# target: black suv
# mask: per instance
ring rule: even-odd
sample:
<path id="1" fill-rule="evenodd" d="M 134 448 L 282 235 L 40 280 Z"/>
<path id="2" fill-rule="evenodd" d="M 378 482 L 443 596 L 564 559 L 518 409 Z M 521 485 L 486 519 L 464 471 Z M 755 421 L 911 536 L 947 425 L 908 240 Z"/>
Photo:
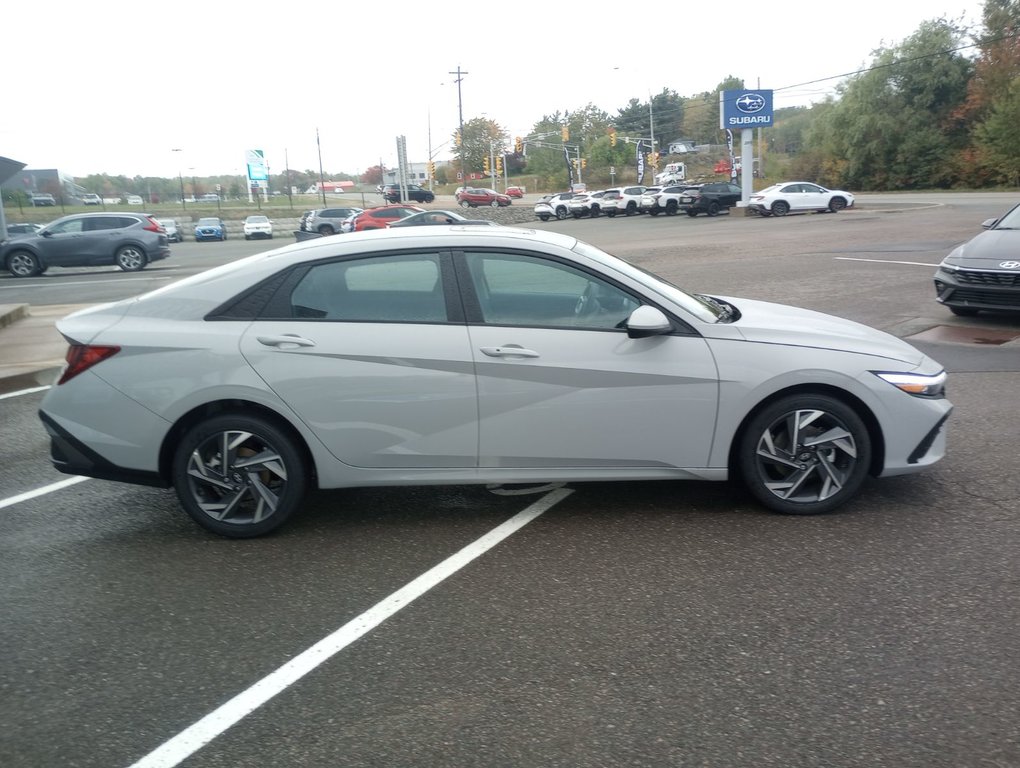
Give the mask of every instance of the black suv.
<path id="1" fill-rule="evenodd" d="M 711 182 L 702 185 L 699 189 L 692 189 L 681 194 L 678 200 L 679 209 L 685 211 L 689 216 L 694 217 L 699 213 L 705 213 L 710 216 L 716 216 L 723 210 L 733 206 L 742 198 L 742 188 L 729 182 Z"/>
<path id="2" fill-rule="evenodd" d="M 406 196 L 403 201 L 410 201 L 426 203 L 430 203 L 435 200 L 435 196 L 433 192 L 418 185 L 409 183 L 406 187 Z M 397 203 L 402 202 L 400 198 L 400 186 L 397 184 L 385 184 L 382 189 L 382 194 L 385 200 L 390 203 Z"/>

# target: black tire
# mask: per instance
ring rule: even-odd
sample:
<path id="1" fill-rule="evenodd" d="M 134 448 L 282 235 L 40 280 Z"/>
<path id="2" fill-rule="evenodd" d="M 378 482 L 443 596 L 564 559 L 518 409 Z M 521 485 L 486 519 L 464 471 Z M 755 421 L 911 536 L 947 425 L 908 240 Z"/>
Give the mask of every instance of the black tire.
<path id="1" fill-rule="evenodd" d="M 491 200 L 490 207 L 496 208 L 499 207 L 500 204 L 498 199 Z"/>
<path id="2" fill-rule="evenodd" d="M 698 214 L 697 210 L 692 209 L 688 209 L 687 211 L 687 215 L 692 218 L 696 217 Z"/>
<path id="3" fill-rule="evenodd" d="M 626 208 L 625 215 L 630 216 L 634 215 L 638 212 L 636 203 L 633 201 L 627 202 Z"/>
<path id="4" fill-rule="evenodd" d="M 9 254 L 6 261 L 6 267 L 11 274 L 15 277 L 31 277 L 41 273 L 40 263 L 35 254 L 25 250 L 18 250 Z"/>
<path id="5" fill-rule="evenodd" d="M 213 417 L 190 428 L 179 442 L 174 456 L 173 483 L 181 504 L 190 516 L 204 528 L 228 538 L 249 538 L 266 534 L 286 522 L 297 510 L 305 494 L 308 471 L 295 439 L 274 423 L 260 417 L 233 412 Z"/>
<path id="6" fill-rule="evenodd" d="M 435 198 L 436 197 L 432 194 L 431 194 L 426 197 L 425 201 L 426 203 L 430 203 L 434 202 Z"/>
<path id="7" fill-rule="evenodd" d="M 615 217 L 617 212 L 615 211 L 617 210 L 606 211 L 606 215 L 611 218 Z"/>
<path id="8" fill-rule="evenodd" d="M 541 221 L 545 222 L 549 220 L 551 215 L 547 214 L 539 214 L 539 217 Z"/>
<path id="9" fill-rule="evenodd" d="M 648 213 L 652 216 L 656 216 L 658 215 L 660 211 L 658 210 L 649 209 Z"/>
<path id="10" fill-rule="evenodd" d="M 975 308 L 969 307 L 949 306 L 950 311 L 957 316 L 968 317 L 973 316 L 978 314 L 979 310 Z"/>
<path id="11" fill-rule="evenodd" d="M 246 241 L 252 240 L 251 239 L 251 237 L 249 235 L 245 235 L 244 237 Z"/>
<path id="12" fill-rule="evenodd" d="M 781 200 L 773 203 L 771 207 L 770 213 L 778 217 L 784 216 L 789 212 L 790 208 L 789 204 Z"/>
<path id="13" fill-rule="evenodd" d="M 318 231 L 320 235 L 327 236 L 335 234 L 335 230 L 332 225 L 327 224 L 323 224 L 318 227 Z"/>
<path id="14" fill-rule="evenodd" d="M 464 200 L 459 203 L 461 207 L 466 209 L 470 207 L 470 202 L 466 200 Z"/>
<path id="15" fill-rule="evenodd" d="M 809 515 L 830 512 L 854 496 L 867 475 L 871 459 L 871 439 L 865 424 L 856 411 L 841 401 L 828 395 L 794 394 L 780 399 L 766 406 L 753 416 L 742 433 L 737 454 L 740 473 L 750 492 L 767 508 L 785 514 Z"/>
<path id="16" fill-rule="evenodd" d="M 711 217 L 717 216 L 720 211 L 720 207 L 718 202 L 713 200 L 709 202 L 707 209 L 707 215 Z"/>
<path id="17" fill-rule="evenodd" d="M 555 212 L 557 220 L 565 220 L 569 214 L 567 210 L 564 206 L 560 206 L 556 208 Z"/>
<path id="18" fill-rule="evenodd" d="M 148 259 L 143 249 L 138 246 L 130 245 L 119 248 L 115 255 L 115 261 L 118 267 L 127 272 L 132 272 L 141 271 L 148 263 Z"/>
<path id="19" fill-rule="evenodd" d="M 839 212 L 847 207 L 847 202 L 844 198 L 840 197 L 836 197 L 831 200 L 829 204 L 828 209 L 833 212 Z"/>
<path id="20" fill-rule="evenodd" d="M 671 200 L 666 203 L 665 211 L 668 216 L 672 216 L 678 214 L 678 205 L 675 201 Z"/>
<path id="21" fill-rule="evenodd" d="M 590 210 L 590 218 L 598 218 L 601 212 L 599 206 L 593 205 Z"/>

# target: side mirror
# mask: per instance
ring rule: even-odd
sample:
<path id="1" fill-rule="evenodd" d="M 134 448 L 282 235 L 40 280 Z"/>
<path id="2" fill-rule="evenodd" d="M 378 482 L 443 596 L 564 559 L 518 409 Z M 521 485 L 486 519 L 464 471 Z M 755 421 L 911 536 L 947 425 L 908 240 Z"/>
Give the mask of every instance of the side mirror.
<path id="1" fill-rule="evenodd" d="M 994 218 L 984 220 L 981 225 L 984 229 L 989 229 L 996 224 L 998 220 Z"/>
<path id="2" fill-rule="evenodd" d="M 660 309 L 647 305 L 642 305 L 631 313 L 626 322 L 629 338 L 644 338 L 657 335 L 664 335 L 673 331 L 672 323 Z"/>

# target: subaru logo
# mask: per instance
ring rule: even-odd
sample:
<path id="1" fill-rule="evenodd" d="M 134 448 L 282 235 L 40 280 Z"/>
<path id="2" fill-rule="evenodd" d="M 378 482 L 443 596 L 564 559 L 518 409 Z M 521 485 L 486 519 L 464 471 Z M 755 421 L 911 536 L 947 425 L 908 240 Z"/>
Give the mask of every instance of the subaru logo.
<path id="1" fill-rule="evenodd" d="M 737 108 L 742 112 L 748 114 L 756 113 L 762 110 L 765 106 L 765 101 L 764 97 L 758 94 L 748 93 L 739 97 L 735 103 Z"/>
<path id="2" fill-rule="evenodd" d="M 1020 268 L 1020 261 L 1004 261 L 999 264 L 1000 267 L 1006 269 L 1015 269 Z"/>

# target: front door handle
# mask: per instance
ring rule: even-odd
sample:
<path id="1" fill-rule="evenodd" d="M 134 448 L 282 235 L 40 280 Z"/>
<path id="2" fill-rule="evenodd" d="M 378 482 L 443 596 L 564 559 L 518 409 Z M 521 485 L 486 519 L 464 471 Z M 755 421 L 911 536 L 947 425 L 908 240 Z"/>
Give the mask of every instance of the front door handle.
<path id="1" fill-rule="evenodd" d="M 282 349 L 291 349 L 301 347 L 310 347 L 315 346 L 315 342 L 311 340 L 301 337 L 295 334 L 284 334 L 277 336 L 257 336 L 258 342 L 266 346 L 274 347 Z"/>
<path id="2" fill-rule="evenodd" d="M 493 347 L 482 347 L 481 350 L 485 355 L 492 357 L 513 357 L 536 358 L 540 357 L 538 352 L 524 348 L 518 345 L 508 345 Z"/>

